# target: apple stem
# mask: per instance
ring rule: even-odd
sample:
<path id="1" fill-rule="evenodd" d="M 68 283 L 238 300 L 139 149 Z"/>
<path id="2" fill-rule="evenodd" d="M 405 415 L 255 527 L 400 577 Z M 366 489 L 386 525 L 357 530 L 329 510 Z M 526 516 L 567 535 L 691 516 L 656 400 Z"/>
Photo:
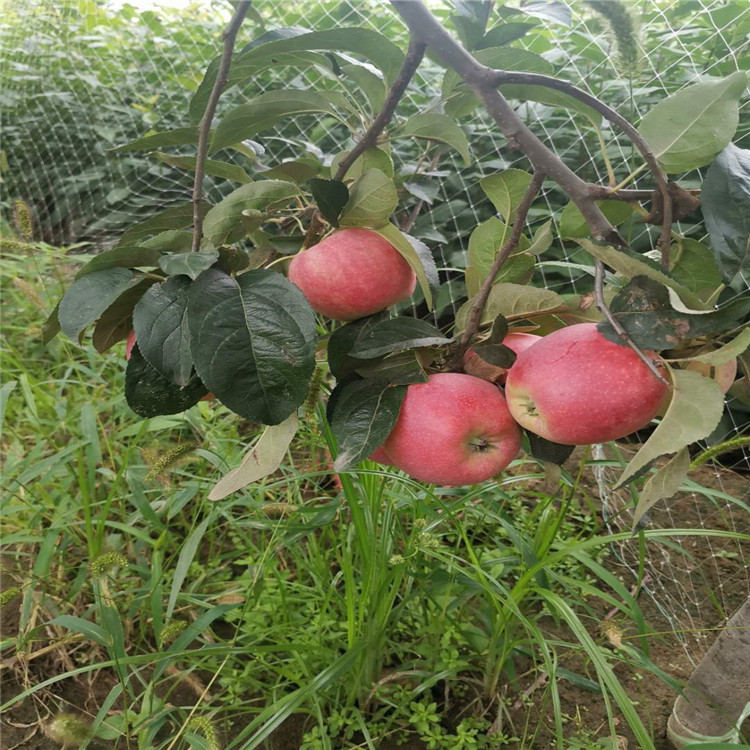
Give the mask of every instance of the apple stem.
<path id="1" fill-rule="evenodd" d="M 203 184 L 205 165 L 208 148 L 208 138 L 211 126 L 220 96 L 227 83 L 232 54 L 237 36 L 241 25 L 251 5 L 251 0 L 242 0 L 237 5 L 231 19 L 222 36 L 224 45 L 216 80 L 214 84 L 203 116 L 200 123 L 196 159 L 195 173 L 192 196 L 193 210 L 193 226 L 192 251 L 199 252 L 201 243 L 203 220 L 202 216 Z"/>
<path id="2" fill-rule="evenodd" d="M 457 366 L 462 363 L 464 354 L 469 347 L 479 328 L 483 312 L 496 278 L 504 263 L 517 247 L 523 232 L 528 212 L 542 185 L 546 174 L 536 170 L 530 183 L 515 213 L 511 234 L 495 259 L 478 293 L 474 298 L 470 309 L 466 328 L 460 338 L 451 363 Z"/>
<path id="3" fill-rule="evenodd" d="M 335 180 L 341 181 L 357 158 L 369 147 L 376 145 L 379 136 L 392 119 L 396 108 L 414 74 L 422 61 L 426 48 L 426 44 L 416 37 L 412 37 L 403 63 L 388 93 L 381 110 L 357 144 L 341 161 L 334 176 Z"/>
<path id="4" fill-rule="evenodd" d="M 597 259 L 595 269 L 595 293 L 596 305 L 599 310 L 604 316 L 616 332 L 625 345 L 629 346 L 639 357 L 644 362 L 648 368 L 657 378 L 661 382 L 671 389 L 671 384 L 659 371 L 651 358 L 642 351 L 629 335 L 613 314 L 606 303 L 604 296 L 604 276 L 605 272 L 603 262 Z"/>

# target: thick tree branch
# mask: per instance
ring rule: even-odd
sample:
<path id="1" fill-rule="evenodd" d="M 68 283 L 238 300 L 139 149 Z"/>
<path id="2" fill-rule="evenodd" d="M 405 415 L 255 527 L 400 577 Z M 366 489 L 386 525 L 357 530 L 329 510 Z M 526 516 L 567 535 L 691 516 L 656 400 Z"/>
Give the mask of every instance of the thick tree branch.
<path id="1" fill-rule="evenodd" d="M 511 233 L 495 259 L 478 293 L 474 298 L 470 309 L 466 327 L 460 339 L 453 359 L 455 364 L 459 364 L 462 360 L 463 355 L 471 343 L 479 328 L 483 312 L 495 280 L 504 263 L 517 247 L 522 235 L 529 209 L 541 189 L 545 176 L 542 172 L 536 171 L 515 213 Z"/>
<path id="2" fill-rule="evenodd" d="M 420 0 L 390 0 L 393 6 L 407 24 L 413 37 L 426 41 L 446 65 L 455 70 L 480 99 L 511 145 L 525 153 L 536 170 L 543 172 L 556 182 L 571 197 L 589 226 L 595 239 L 619 246 L 627 245 L 613 225 L 608 221 L 589 194 L 589 184 L 580 178 L 525 125 L 507 101 L 497 90 L 492 78 L 497 72 L 481 64 L 450 35 Z"/>
<path id="3" fill-rule="evenodd" d="M 614 316 L 606 303 L 604 296 L 604 276 L 605 272 L 603 262 L 597 259 L 595 266 L 595 292 L 596 306 L 613 328 L 625 345 L 629 346 L 639 357 L 646 365 L 651 372 L 664 384 L 671 388 L 671 384 L 657 368 L 652 359 L 647 356 L 632 340 L 628 334 L 619 322 Z"/>
<path id="4" fill-rule="evenodd" d="M 396 107 L 423 58 L 426 47 L 425 43 L 415 37 L 412 37 L 402 66 L 388 93 L 381 111 L 356 145 L 340 162 L 334 178 L 340 181 L 357 158 L 368 148 L 376 145 L 378 137 L 390 122 L 394 114 Z"/>
<path id="5" fill-rule="evenodd" d="M 192 195 L 193 211 L 193 232 L 192 251 L 197 253 L 200 249 L 203 224 L 201 210 L 205 161 L 207 156 L 209 132 L 221 93 L 226 85 L 234 46 L 239 29 L 251 5 L 251 0 L 243 0 L 237 4 L 234 14 L 223 34 L 224 46 L 216 79 L 208 101 L 206 109 L 199 126 L 199 136 L 197 149 L 195 175 Z"/>
<path id="6" fill-rule="evenodd" d="M 662 254 L 662 262 L 668 269 L 671 240 L 672 210 L 672 198 L 668 184 L 668 178 L 660 166 L 656 157 L 648 144 L 633 125 L 615 110 L 591 95 L 568 82 L 542 74 L 497 70 L 488 76 L 495 86 L 506 84 L 537 85 L 556 90 L 575 98 L 598 112 L 607 120 L 618 127 L 633 143 L 642 156 L 653 176 L 662 198 L 662 230 L 659 241 Z"/>

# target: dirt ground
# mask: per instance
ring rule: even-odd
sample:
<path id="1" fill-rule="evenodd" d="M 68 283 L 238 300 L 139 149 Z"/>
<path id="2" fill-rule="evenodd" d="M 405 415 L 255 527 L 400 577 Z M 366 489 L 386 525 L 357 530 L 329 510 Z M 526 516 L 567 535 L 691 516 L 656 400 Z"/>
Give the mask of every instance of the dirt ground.
<path id="1" fill-rule="evenodd" d="M 649 548 L 646 585 L 637 600 L 654 635 L 648 638 L 649 656 L 658 667 L 678 681 L 687 681 L 694 667 L 691 659 L 697 661 L 709 646 L 712 638 L 702 630 L 718 626 L 739 606 L 750 591 L 750 581 L 745 564 L 750 552 L 732 541 L 684 537 L 676 555 L 665 554 L 664 548 Z M 52 714 L 65 711 L 93 716 L 113 685 L 113 677 L 101 673 L 92 681 L 65 680 L 13 707 L 0 719 L 0 750 L 51 750 L 60 747 L 45 736 L 41 724 Z M 685 492 L 672 500 L 667 508 L 654 511 L 652 525 L 664 528 L 718 528 L 750 533 L 750 514 L 725 502 Z M 616 671 L 638 708 L 639 714 L 655 738 L 656 750 L 671 750 L 664 731 L 676 695 L 671 687 L 648 672 L 619 665 Z M 552 718 L 545 701 L 536 700 L 543 687 L 533 676 L 519 686 L 528 698 L 510 706 L 503 729 L 507 734 L 520 734 L 525 727 L 539 727 L 532 744 L 518 750 L 545 750 L 553 745 Z M 563 710 L 580 733 L 594 739 L 608 736 L 605 705 L 601 695 L 562 679 L 559 683 Z M 693 475 L 698 483 L 750 503 L 750 483 L 746 475 L 704 465 Z M 298 750 L 305 727 L 305 719 L 294 715 L 273 734 L 269 746 L 275 750 Z M 630 564 L 637 566 L 637 544 L 624 544 L 606 564 L 627 583 L 635 582 Z M 24 670 L 7 658 L 2 664 L 0 683 L 3 703 L 22 690 Z M 617 638 L 633 636 L 633 626 L 603 611 L 602 617 L 614 649 Z M 4 640 L 17 634 L 17 600 L 5 606 L 0 618 L 0 634 Z M 27 674 L 31 684 L 65 667 L 50 660 L 39 660 Z M 182 705 L 191 705 L 196 695 L 194 686 L 180 685 L 170 698 Z M 635 750 L 638 745 L 622 720 L 618 724 L 621 743 L 617 750 Z M 593 678 L 592 668 L 573 656 L 560 666 Z M 383 742 L 381 750 L 423 750 L 419 741 L 403 746 Z M 91 743 L 92 750 L 101 750 L 107 743 Z M 601 641 L 602 623 L 593 635 Z M 673 631 L 681 629 L 698 631 L 678 635 Z M 228 737 L 238 728 L 224 727 Z M 550 636 L 559 635 L 550 625 Z"/>

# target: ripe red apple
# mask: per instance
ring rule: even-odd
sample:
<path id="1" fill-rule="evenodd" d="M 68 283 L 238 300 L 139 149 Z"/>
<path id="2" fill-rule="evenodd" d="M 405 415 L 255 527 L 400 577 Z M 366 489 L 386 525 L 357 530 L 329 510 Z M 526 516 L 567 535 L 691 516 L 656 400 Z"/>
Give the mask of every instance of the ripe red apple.
<path id="1" fill-rule="evenodd" d="M 727 393 L 736 378 L 738 366 L 737 359 L 735 358 L 728 362 L 718 365 L 711 365 L 707 363 L 693 361 L 686 365 L 684 369 L 695 371 L 706 377 L 713 378 L 720 387 L 723 393 Z"/>
<path id="2" fill-rule="evenodd" d="M 132 354 L 132 350 L 136 342 L 135 332 L 136 331 L 132 330 L 128 335 L 126 342 L 126 360 L 130 360 Z M 202 401 L 206 401 L 215 400 L 215 395 L 209 392 L 200 399 Z"/>
<path id="3" fill-rule="evenodd" d="M 469 349 L 465 352 L 463 360 L 464 369 L 466 373 L 488 381 L 504 384 L 510 368 L 503 368 L 486 362 L 479 357 L 473 349 Z M 518 355 L 543 338 L 543 337 L 527 333 L 517 333 L 509 332 L 501 343 Z"/>
<path id="4" fill-rule="evenodd" d="M 409 297 L 415 289 L 416 276 L 406 260 L 390 243 L 373 231 L 357 228 L 348 228 L 337 231 L 317 244 L 295 256 L 289 267 L 289 278 L 303 293 L 314 310 L 335 320 L 348 321 L 367 316 L 391 306 Z"/>
<path id="5" fill-rule="evenodd" d="M 482 482 L 494 476 L 506 468 L 518 452 L 521 442 L 521 431 L 511 417 L 501 392 L 496 386 L 479 378 L 459 373 L 432 374 L 428 382 L 410 385 L 404 398 L 396 425 L 384 444 L 393 465 L 420 481 L 449 486 L 457 486 Z"/>
<path id="6" fill-rule="evenodd" d="M 518 357 L 507 377 L 505 392 L 511 414 L 520 425 L 550 441 L 568 445 L 582 445 L 609 441 L 623 437 L 647 425 L 658 412 L 668 397 L 669 388 L 658 380 L 632 349 L 612 342 L 601 335 L 593 323 L 574 325 L 552 332 Z M 658 366 L 664 366 L 656 354 L 646 351 Z"/>

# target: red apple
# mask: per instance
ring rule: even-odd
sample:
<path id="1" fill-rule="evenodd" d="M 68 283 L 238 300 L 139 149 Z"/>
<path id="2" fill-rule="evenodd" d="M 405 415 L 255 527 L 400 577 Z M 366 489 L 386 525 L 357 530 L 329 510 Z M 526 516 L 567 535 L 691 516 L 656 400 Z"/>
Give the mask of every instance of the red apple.
<path id="1" fill-rule="evenodd" d="M 703 362 L 693 361 L 686 365 L 684 369 L 690 370 L 698 372 L 706 377 L 713 378 L 725 394 L 732 385 L 736 377 L 738 366 L 737 359 L 735 358 L 728 362 L 718 365 L 711 365 Z"/>
<path id="2" fill-rule="evenodd" d="M 503 368 L 486 362 L 479 357 L 473 349 L 468 349 L 464 355 L 463 364 L 466 373 L 488 381 L 504 384 L 510 368 Z M 543 337 L 527 333 L 517 333 L 509 332 L 501 343 L 518 355 L 542 339 Z"/>
<path id="3" fill-rule="evenodd" d="M 132 330 L 128 335 L 126 342 L 126 360 L 130 360 L 132 354 L 132 350 L 136 342 L 135 332 L 136 331 Z M 209 392 L 200 399 L 202 401 L 209 401 L 215 399 L 215 395 Z"/>
<path id="4" fill-rule="evenodd" d="M 519 424 L 547 440 L 568 445 L 580 445 L 604 442 L 621 438 L 647 425 L 660 410 L 668 397 L 669 388 L 656 377 L 632 349 L 609 341 L 597 331 L 596 323 L 574 325 L 552 332 L 518 357 L 508 375 L 505 390 L 510 412 Z M 653 352 L 645 351 L 659 367 L 665 366 Z"/>
<path id="5" fill-rule="evenodd" d="M 376 462 L 382 465 L 392 465 L 392 461 L 386 452 L 384 446 L 380 446 L 369 456 L 369 460 Z"/>
<path id="6" fill-rule="evenodd" d="M 416 276 L 406 260 L 390 243 L 373 231 L 357 228 L 348 228 L 337 231 L 317 244 L 295 256 L 289 267 L 289 278 L 303 293 L 314 310 L 335 320 L 348 321 L 367 316 L 391 306 L 409 297 L 415 289 Z"/>
<path id="7" fill-rule="evenodd" d="M 479 378 L 459 373 L 432 374 L 428 382 L 410 385 L 404 398 L 396 425 L 384 445 L 393 465 L 420 481 L 449 486 L 457 486 L 482 482 L 496 475 L 508 466 L 520 449 L 521 431 L 511 417 L 501 392 L 496 386 Z"/>

